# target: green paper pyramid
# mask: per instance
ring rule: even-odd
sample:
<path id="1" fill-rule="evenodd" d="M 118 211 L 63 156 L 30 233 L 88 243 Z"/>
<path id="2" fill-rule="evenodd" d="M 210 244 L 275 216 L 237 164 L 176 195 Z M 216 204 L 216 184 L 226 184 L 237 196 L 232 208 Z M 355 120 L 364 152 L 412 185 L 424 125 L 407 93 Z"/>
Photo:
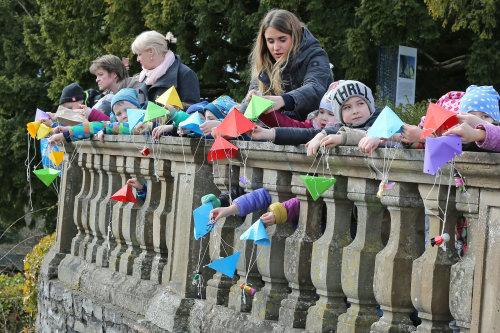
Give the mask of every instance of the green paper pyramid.
<path id="1" fill-rule="evenodd" d="M 246 112 L 245 110 L 244 116 L 253 121 L 257 121 L 259 116 L 264 112 L 268 110 L 268 109 L 275 103 L 271 101 L 256 95 L 253 95 L 250 102 L 247 107 Z"/>
<path id="2" fill-rule="evenodd" d="M 299 175 L 312 197 L 315 201 L 327 190 L 336 182 L 335 178 L 316 177 L 307 175 Z"/>
<path id="3" fill-rule="evenodd" d="M 152 120 L 156 118 L 163 117 L 167 114 L 169 114 L 169 113 L 165 108 L 161 107 L 156 104 L 152 102 L 148 102 L 146 111 L 145 116 L 143 122 L 147 122 Z"/>
<path id="4" fill-rule="evenodd" d="M 33 171 L 34 174 L 48 187 L 59 174 L 62 171 L 54 169 L 50 168 L 45 168 L 47 169 L 41 169 Z"/>

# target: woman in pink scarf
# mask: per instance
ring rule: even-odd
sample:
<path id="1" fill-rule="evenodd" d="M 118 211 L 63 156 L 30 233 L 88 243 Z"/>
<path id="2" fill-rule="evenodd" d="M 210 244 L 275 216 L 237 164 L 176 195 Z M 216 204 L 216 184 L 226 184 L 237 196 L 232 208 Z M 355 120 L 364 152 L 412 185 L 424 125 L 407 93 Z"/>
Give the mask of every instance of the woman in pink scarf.
<path id="1" fill-rule="evenodd" d="M 153 101 L 173 85 L 176 89 L 182 102 L 186 107 L 199 102 L 200 98 L 199 84 L 197 76 L 190 68 L 181 63 L 180 57 L 176 55 L 170 50 L 170 46 L 178 41 L 170 32 L 165 36 L 155 31 L 146 31 L 137 36 L 131 46 L 133 53 L 137 55 L 137 61 L 141 63 L 143 69 L 138 79 L 142 83 L 139 92 L 143 100 L 148 101 Z"/>

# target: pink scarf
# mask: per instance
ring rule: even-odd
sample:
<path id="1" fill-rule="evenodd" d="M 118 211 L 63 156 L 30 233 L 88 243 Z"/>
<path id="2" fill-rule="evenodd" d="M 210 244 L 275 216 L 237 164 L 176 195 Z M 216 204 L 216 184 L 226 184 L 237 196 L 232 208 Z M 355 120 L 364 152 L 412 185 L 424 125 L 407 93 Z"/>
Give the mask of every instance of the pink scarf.
<path id="1" fill-rule="evenodd" d="M 168 71 L 169 67 L 173 64 L 175 60 L 175 56 L 173 52 L 169 50 L 165 55 L 163 62 L 155 68 L 151 70 L 143 69 L 140 74 L 139 81 L 142 82 L 145 80 L 146 85 L 152 85 L 161 77 Z"/>

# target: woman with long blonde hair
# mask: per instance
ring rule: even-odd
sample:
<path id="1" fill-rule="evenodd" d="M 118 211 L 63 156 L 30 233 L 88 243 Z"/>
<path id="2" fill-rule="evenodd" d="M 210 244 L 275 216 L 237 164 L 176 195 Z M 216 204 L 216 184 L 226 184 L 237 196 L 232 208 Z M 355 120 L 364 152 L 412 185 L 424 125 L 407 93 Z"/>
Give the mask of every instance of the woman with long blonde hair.
<path id="1" fill-rule="evenodd" d="M 249 91 L 246 98 L 247 103 L 253 94 L 259 94 L 275 103 L 270 111 L 282 110 L 291 117 L 300 120 L 305 120 L 309 112 L 317 110 L 323 95 L 326 91 L 333 78 L 327 54 L 318 41 L 298 18 L 291 12 L 279 9 L 269 11 L 261 23 L 250 58 L 252 66 L 252 77 Z"/>

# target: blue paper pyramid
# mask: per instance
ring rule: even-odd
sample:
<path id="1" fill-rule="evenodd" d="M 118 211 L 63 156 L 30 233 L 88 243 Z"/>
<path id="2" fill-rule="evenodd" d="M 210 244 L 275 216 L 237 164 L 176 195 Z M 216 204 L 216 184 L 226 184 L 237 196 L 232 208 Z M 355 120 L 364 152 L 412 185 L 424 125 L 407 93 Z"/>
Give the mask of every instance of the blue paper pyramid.
<path id="1" fill-rule="evenodd" d="M 234 274 L 241 252 L 241 251 L 238 252 L 230 256 L 224 258 L 220 258 L 215 260 L 211 263 L 207 265 L 209 267 L 231 278 L 235 275 Z"/>
<path id="2" fill-rule="evenodd" d="M 60 170 L 62 170 L 62 163 L 61 165 L 57 166 L 52 162 L 48 156 L 52 151 L 60 152 L 60 150 L 58 146 L 51 147 L 49 143 L 47 138 L 43 138 L 41 139 L 40 140 L 40 148 L 42 159 L 42 164 L 44 168 L 50 168 Z"/>
<path id="3" fill-rule="evenodd" d="M 382 111 L 368 131 L 367 136 L 382 138 L 389 138 L 396 133 L 401 132 L 401 128 L 405 123 L 396 115 L 392 109 L 386 106 Z"/>
<path id="4" fill-rule="evenodd" d="M 240 240 L 244 240 L 246 239 L 250 240 L 254 240 L 254 243 L 258 245 L 270 246 L 270 241 L 265 228 L 260 218 L 258 221 L 257 221 L 251 226 L 240 236 Z"/>
<path id="5" fill-rule="evenodd" d="M 144 119 L 145 114 L 145 110 L 135 109 L 127 109 L 127 115 L 130 132 L 131 133 L 133 133 L 134 128 L 138 123 Z"/>
<path id="6" fill-rule="evenodd" d="M 211 229 L 207 227 L 209 222 L 210 222 L 209 217 L 210 212 L 213 208 L 212 202 L 207 202 L 193 211 L 194 223 L 194 236 L 196 240 L 208 233 Z"/>
<path id="7" fill-rule="evenodd" d="M 204 122 L 200 117 L 199 112 L 195 112 L 191 115 L 185 120 L 179 123 L 179 127 L 187 129 L 192 131 L 198 134 L 203 135 L 203 133 L 200 129 L 200 125 L 204 123 Z"/>

